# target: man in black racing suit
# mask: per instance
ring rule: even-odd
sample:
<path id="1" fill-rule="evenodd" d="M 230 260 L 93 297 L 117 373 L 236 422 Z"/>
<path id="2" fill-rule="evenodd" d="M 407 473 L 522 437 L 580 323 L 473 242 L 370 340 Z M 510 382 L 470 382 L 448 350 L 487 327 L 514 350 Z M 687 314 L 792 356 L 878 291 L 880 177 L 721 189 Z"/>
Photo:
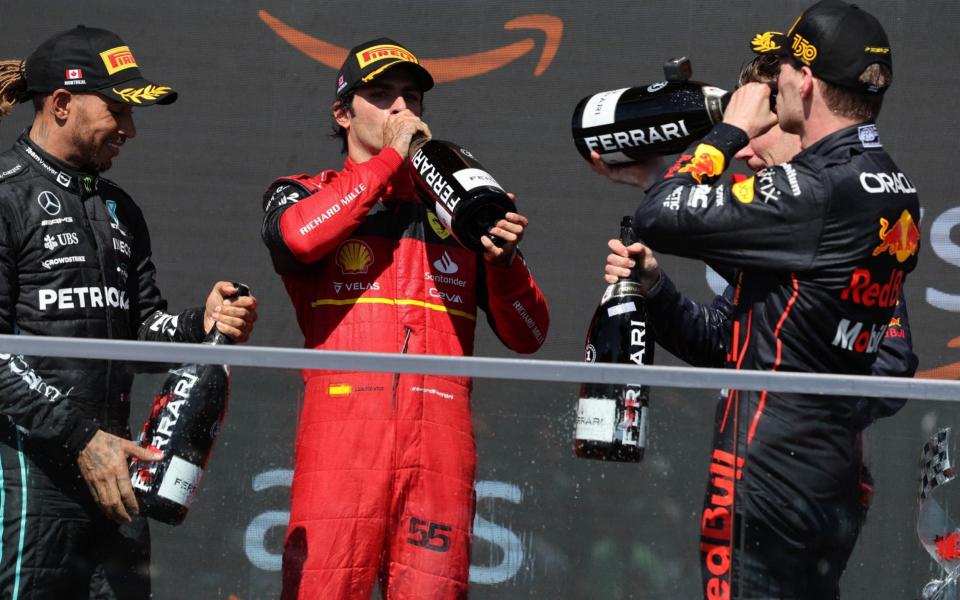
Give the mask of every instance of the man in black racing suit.
<path id="1" fill-rule="evenodd" d="M 649 190 L 634 219 L 638 237 L 659 251 L 700 259 L 734 276 L 725 362 L 732 369 L 869 374 L 889 326 L 906 275 L 914 268 L 919 247 L 918 202 L 915 188 L 883 150 L 874 120 L 892 73 L 889 45 L 880 23 L 860 9 L 835 0 L 826 0 L 808 9 L 786 35 L 769 32 L 753 39 L 755 52 L 781 55 L 775 117 L 769 110 L 769 87 L 754 82 L 735 92 L 721 123 L 654 182 L 654 164 L 635 165 L 635 181 Z M 712 489 L 700 523 L 705 598 L 837 598 L 839 579 L 858 535 L 861 514 L 859 433 L 865 422 L 862 402 L 852 398 L 730 390 L 720 407 L 709 471 Z M 736 152 L 778 120 L 784 131 L 799 134 L 803 150 L 792 160 L 734 185 L 716 183 Z"/>
<path id="2" fill-rule="evenodd" d="M 106 30 L 78 27 L 47 40 L 25 61 L 0 62 L 0 115 L 18 101 L 32 99 L 36 112 L 33 124 L 0 159 L 0 333 L 9 334 L 188 342 L 200 342 L 214 326 L 238 341 L 246 340 L 256 316 L 254 299 L 224 300 L 237 290 L 228 282 L 216 283 L 204 306 L 170 314 L 156 284 L 148 231 L 141 210 L 123 190 L 101 176 L 126 141 L 135 135 L 130 106 L 173 102 L 176 92 L 144 80 L 128 47 Z M 130 441 L 129 400 L 134 366 L 121 362 L 2 354 L 0 358 L 0 450 L 2 530 L 0 545 L 0 596 L 45 599 L 84 598 L 149 599 L 149 532 L 144 518 L 138 516 L 127 465 L 129 456 L 155 461 L 158 456 Z"/>

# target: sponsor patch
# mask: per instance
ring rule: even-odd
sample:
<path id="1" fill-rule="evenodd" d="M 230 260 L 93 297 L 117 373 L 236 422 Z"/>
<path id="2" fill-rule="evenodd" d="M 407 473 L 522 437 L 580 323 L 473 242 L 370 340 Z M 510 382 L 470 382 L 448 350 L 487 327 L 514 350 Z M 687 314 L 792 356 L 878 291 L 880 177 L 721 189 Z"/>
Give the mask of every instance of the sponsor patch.
<path id="1" fill-rule="evenodd" d="M 741 203 L 748 204 L 752 202 L 754 198 L 754 186 L 755 178 L 753 177 L 748 178 L 748 179 L 735 183 L 730 187 L 732 195 Z"/>
<path id="2" fill-rule="evenodd" d="M 138 66 L 134 57 L 128 46 L 119 46 L 100 53 L 100 56 L 107 71 L 109 76 L 121 71 L 130 68 L 136 68 Z"/>
<path id="3" fill-rule="evenodd" d="M 344 275 L 366 274 L 374 261 L 374 253 L 371 247 L 366 243 L 360 240 L 354 239 L 349 239 L 341 244 L 337 251 L 336 262 Z"/>
<path id="4" fill-rule="evenodd" d="M 44 190 L 38 194 L 37 199 L 38 204 L 49 216 L 55 216 L 60 213 L 62 205 L 58 196 L 52 192 Z"/>
<path id="5" fill-rule="evenodd" d="M 704 183 L 705 180 L 722 174 L 725 167 L 725 158 L 722 152 L 713 146 L 706 144 L 699 144 L 695 150 L 693 157 L 685 164 L 678 169 L 678 173 L 688 174 L 692 178 L 699 184 Z"/>
<path id="6" fill-rule="evenodd" d="M 858 136 L 861 143 L 864 147 L 881 147 L 882 145 L 880 141 L 878 128 L 876 124 L 869 124 L 867 125 L 863 125 L 858 128 Z"/>
<path id="7" fill-rule="evenodd" d="M 386 59 L 393 58 L 418 64 L 419 62 L 415 55 L 404 49 L 394 45 L 388 44 L 382 44 L 367 49 L 356 54 L 357 60 L 361 69 L 375 62 Z"/>
<path id="8" fill-rule="evenodd" d="M 886 219 L 881 218 L 879 235 L 881 242 L 872 252 L 872 256 L 877 256 L 885 252 L 896 257 L 897 261 L 903 263 L 918 252 L 920 238 L 920 232 L 913 220 L 912 216 L 907 210 L 903 210 L 899 219 L 892 226 Z"/>

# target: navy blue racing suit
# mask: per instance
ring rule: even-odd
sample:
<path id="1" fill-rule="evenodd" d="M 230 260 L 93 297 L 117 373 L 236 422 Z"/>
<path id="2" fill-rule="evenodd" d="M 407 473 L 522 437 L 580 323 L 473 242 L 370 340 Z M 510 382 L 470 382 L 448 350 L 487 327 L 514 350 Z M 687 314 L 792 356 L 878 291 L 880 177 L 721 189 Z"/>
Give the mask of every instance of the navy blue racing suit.
<path id="1" fill-rule="evenodd" d="M 918 198 L 914 187 L 881 147 L 875 124 L 867 123 L 830 134 L 785 163 L 736 184 L 716 183 L 734 154 L 749 141 L 742 130 L 722 123 L 687 151 L 648 192 L 634 219 L 637 236 L 656 251 L 694 258 L 736 273 L 730 292 L 706 310 L 686 312 L 723 325 L 697 333 L 687 344 L 692 362 L 754 370 L 870 374 L 890 326 L 906 276 L 915 266 L 920 243 Z M 709 470 L 709 486 L 700 528 L 704 598 L 837 598 L 839 579 L 858 535 L 862 517 L 860 431 L 869 420 L 896 408 L 853 398 L 729 390 L 719 406 Z M 711 335 L 726 340 L 719 347 Z"/>

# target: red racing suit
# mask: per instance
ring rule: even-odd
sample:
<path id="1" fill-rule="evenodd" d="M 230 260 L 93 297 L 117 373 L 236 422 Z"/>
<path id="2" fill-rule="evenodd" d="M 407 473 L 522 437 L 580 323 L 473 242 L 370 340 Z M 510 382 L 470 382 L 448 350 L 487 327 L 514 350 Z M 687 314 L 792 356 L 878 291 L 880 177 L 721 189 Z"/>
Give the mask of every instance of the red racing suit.
<path id="1" fill-rule="evenodd" d="M 304 371 L 306 394 L 298 426 L 290 518 L 283 559 L 283 598 L 369 598 L 378 575 L 386 598 L 462 598 L 467 595 L 470 537 L 474 513 L 475 450 L 469 401 L 471 385 L 469 378 L 410 374 Z M 482 309 L 499 338 L 516 352 L 535 352 L 543 343 L 549 321 L 547 304 L 519 253 L 508 267 L 487 264 L 482 256 L 459 246 L 425 205 L 417 201 L 403 159 L 389 147 L 363 164 L 347 159 L 343 170 L 277 179 L 265 195 L 263 237 L 295 309 L 307 348 L 462 356 L 472 354 L 478 309 Z"/>

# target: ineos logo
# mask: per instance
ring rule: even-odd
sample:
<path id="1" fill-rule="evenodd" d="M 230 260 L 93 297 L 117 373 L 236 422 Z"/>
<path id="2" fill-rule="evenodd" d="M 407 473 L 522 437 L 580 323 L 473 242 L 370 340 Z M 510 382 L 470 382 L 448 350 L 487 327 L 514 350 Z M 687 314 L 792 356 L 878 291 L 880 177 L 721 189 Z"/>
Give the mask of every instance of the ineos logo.
<path id="1" fill-rule="evenodd" d="M 61 210 L 61 201 L 55 194 L 49 191 L 43 191 L 38 195 L 37 200 L 39 205 L 48 215 L 53 216 L 57 215 Z"/>

